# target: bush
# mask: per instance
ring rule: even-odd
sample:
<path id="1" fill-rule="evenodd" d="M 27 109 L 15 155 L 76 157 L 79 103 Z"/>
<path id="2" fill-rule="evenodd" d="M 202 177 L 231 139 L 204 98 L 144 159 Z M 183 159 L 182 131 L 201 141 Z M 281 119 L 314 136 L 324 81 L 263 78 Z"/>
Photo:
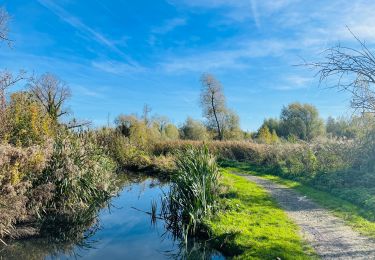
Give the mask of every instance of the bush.
<path id="1" fill-rule="evenodd" d="M 52 152 L 51 146 L 47 145 L 43 147 L 38 146 L 34 146 L 26 148 L 20 148 L 9 145 L 0 145 L 0 238 L 7 236 L 19 236 L 15 233 L 14 225 L 19 222 L 32 220 L 36 218 L 36 211 L 31 205 L 39 204 L 43 205 L 50 195 L 51 187 L 40 185 L 33 186 L 33 181 L 41 176 L 44 169 L 49 159 Z M 29 229 L 29 233 L 35 233 Z M 17 233 L 23 233 L 21 231 Z"/>
<path id="2" fill-rule="evenodd" d="M 53 199 L 47 205 L 48 210 L 46 214 L 74 214 L 82 210 L 85 210 L 94 205 L 99 205 L 107 200 L 114 194 L 115 190 L 114 176 L 115 166 L 114 162 L 106 155 L 102 149 L 95 144 L 94 139 L 87 134 L 79 134 L 64 132 L 57 137 L 54 144 L 52 156 L 41 177 L 35 183 L 51 183 L 55 188 Z"/>
<path id="3" fill-rule="evenodd" d="M 26 148 L 20 148 L 9 145 L 0 145 L 0 238 L 5 236 L 20 237 L 38 234 L 44 223 L 54 220 L 53 226 L 57 221 L 68 221 L 75 220 L 77 215 L 82 217 L 99 209 L 102 204 L 115 194 L 116 188 L 114 171 L 115 164 L 94 141 L 90 134 L 81 134 L 73 133 L 61 129 L 54 141 L 49 141 L 43 146 L 34 146 Z M 23 223 L 30 223 L 26 233 L 22 228 Z"/>
<path id="4" fill-rule="evenodd" d="M 5 111 L 8 128 L 6 133 L 3 134 L 3 141 L 16 145 L 27 146 L 38 144 L 43 144 L 45 141 L 53 136 L 55 127 L 51 119 L 44 111 L 40 104 L 33 99 L 30 93 L 24 92 L 13 93 L 9 105 Z"/>
<path id="5" fill-rule="evenodd" d="M 128 169 L 133 170 L 140 170 L 149 166 L 152 162 L 150 157 L 146 150 L 140 148 L 140 146 L 136 145 L 127 137 L 115 130 L 111 129 L 101 129 L 95 133 L 96 142 L 102 147 L 104 148 L 109 156 L 114 159 L 118 167 L 122 170 Z"/>

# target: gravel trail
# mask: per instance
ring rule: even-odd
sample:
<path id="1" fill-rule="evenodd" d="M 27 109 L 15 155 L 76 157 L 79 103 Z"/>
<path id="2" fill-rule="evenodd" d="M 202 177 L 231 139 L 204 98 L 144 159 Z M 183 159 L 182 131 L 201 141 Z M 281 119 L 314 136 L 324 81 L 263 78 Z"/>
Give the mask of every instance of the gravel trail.
<path id="1" fill-rule="evenodd" d="M 272 196 L 286 212 L 289 216 L 301 229 L 302 235 L 305 239 L 315 250 L 318 255 L 323 259 L 375 259 L 375 241 L 361 235 L 345 224 L 344 221 L 336 217 L 331 213 L 306 197 L 287 187 L 259 177 L 246 175 L 238 174 L 261 186 L 272 195 Z"/>

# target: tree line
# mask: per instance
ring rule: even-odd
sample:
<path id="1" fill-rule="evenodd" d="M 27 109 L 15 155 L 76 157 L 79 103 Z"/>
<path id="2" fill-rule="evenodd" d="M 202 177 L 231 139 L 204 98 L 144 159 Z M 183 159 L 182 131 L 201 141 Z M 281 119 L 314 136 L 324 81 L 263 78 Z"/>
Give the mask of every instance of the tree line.
<path id="1" fill-rule="evenodd" d="M 174 125 L 166 116 L 154 116 L 149 119 L 150 107 L 145 106 L 141 118 L 133 114 L 125 115 L 121 114 L 116 118 L 115 123 L 118 130 L 126 136 L 137 133 L 140 139 L 174 140 L 179 139 L 202 140 L 256 140 L 267 143 L 273 143 L 282 140 L 299 140 L 310 141 L 315 138 L 322 136 L 351 139 L 361 134 L 361 129 L 373 124 L 373 116 L 375 104 L 374 77 L 375 57 L 364 42 L 360 40 L 349 30 L 361 47 L 357 49 L 343 46 L 337 46 L 324 51 L 326 55 L 322 61 L 302 64 L 317 70 L 321 84 L 331 78 L 337 78 L 338 80 L 335 86 L 352 94 L 351 106 L 362 114 L 346 119 L 342 117 L 335 119 L 331 117 L 325 122 L 319 115 L 317 108 L 310 104 L 292 103 L 282 108 L 279 118 L 266 118 L 257 132 L 244 132 L 240 127 L 240 119 L 236 112 L 228 107 L 222 84 L 213 74 L 203 74 L 200 79 L 201 85 L 200 104 L 205 121 L 195 120 L 189 116 L 180 127 Z M 27 76 L 26 72 L 22 70 L 15 75 L 5 70 L 0 73 L 0 107 L 4 112 L 6 101 L 6 93 L 10 87 L 21 81 L 26 80 L 27 90 L 22 95 L 31 102 L 37 101 L 55 124 L 60 124 L 64 121 L 68 128 L 88 126 L 91 122 L 72 119 L 66 122 L 66 117 L 70 111 L 65 108 L 66 102 L 71 96 L 71 90 L 65 82 L 49 72 L 39 76 Z M 9 15 L 4 8 L 0 8 L 0 38 L 2 43 L 11 44 L 8 34 Z"/>

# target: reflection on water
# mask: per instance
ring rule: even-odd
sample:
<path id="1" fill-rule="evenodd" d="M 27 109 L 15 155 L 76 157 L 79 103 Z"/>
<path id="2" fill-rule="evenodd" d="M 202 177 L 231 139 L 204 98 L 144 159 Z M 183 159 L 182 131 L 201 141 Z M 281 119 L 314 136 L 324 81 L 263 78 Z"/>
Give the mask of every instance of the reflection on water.
<path id="1" fill-rule="evenodd" d="M 101 209 L 97 221 L 89 228 L 85 232 L 81 231 L 77 231 L 75 235 L 66 241 L 61 241 L 57 242 L 55 238 L 47 239 L 30 239 L 11 243 L 8 247 L 2 248 L 0 252 L 0 258 L 5 259 L 74 259 L 78 258 L 89 259 L 179 259 L 183 258 L 196 259 L 225 259 L 217 252 L 212 250 L 200 243 L 190 242 L 187 248 L 178 241 L 174 241 L 173 237 L 166 231 L 162 220 L 159 220 L 152 226 L 150 216 L 141 211 L 150 211 L 151 201 L 159 200 L 163 191 L 167 191 L 168 185 L 162 184 L 158 181 L 153 179 L 146 179 L 136 183 L 132 182 L 125 184 L 123 189 L 118 196 L 112 200 L 110 208 Z"/>

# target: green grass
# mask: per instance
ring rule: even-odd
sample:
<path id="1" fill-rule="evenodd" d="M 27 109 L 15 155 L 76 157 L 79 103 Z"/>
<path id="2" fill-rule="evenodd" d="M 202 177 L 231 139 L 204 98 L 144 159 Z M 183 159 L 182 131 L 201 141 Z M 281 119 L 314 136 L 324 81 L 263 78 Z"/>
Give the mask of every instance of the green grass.
<path id="1" fill-rule="evenodd" d="M 312 259 L 316 258 L 312 250 L 300 237 L 298 228 L 277 205 L 276 203 L 264 189 L 242 177 L 231 174 L 224 170 L 222 182 L 226 188 L 224 194 L 220 200 L 222 209 L 216 216 L 206 223 L 214 245 L 218 249 L 228 256 L 234 256 L 235 259 L 275 259 L 279 257 L 282 259 Z"/>
<path id="2" fill-rule="evenodd" d="M 299 182 L 282 178 L 278 176 L 272 175 L 258 167 L 252 166 L 246 163 L 234 162 L 225 162 L 225 169 L 229 171 L 260 176 L 264 178 L 286 186 L 295 190 L 306 196 L 325 208 L 329 210 L 336 216 L 342 219 L 350 226 L 362 234 L 371 238 L 375 239 L 375 230 L 374 213 L 359 207 L 347 201 L 326 192 L 315 189 Z"/>

